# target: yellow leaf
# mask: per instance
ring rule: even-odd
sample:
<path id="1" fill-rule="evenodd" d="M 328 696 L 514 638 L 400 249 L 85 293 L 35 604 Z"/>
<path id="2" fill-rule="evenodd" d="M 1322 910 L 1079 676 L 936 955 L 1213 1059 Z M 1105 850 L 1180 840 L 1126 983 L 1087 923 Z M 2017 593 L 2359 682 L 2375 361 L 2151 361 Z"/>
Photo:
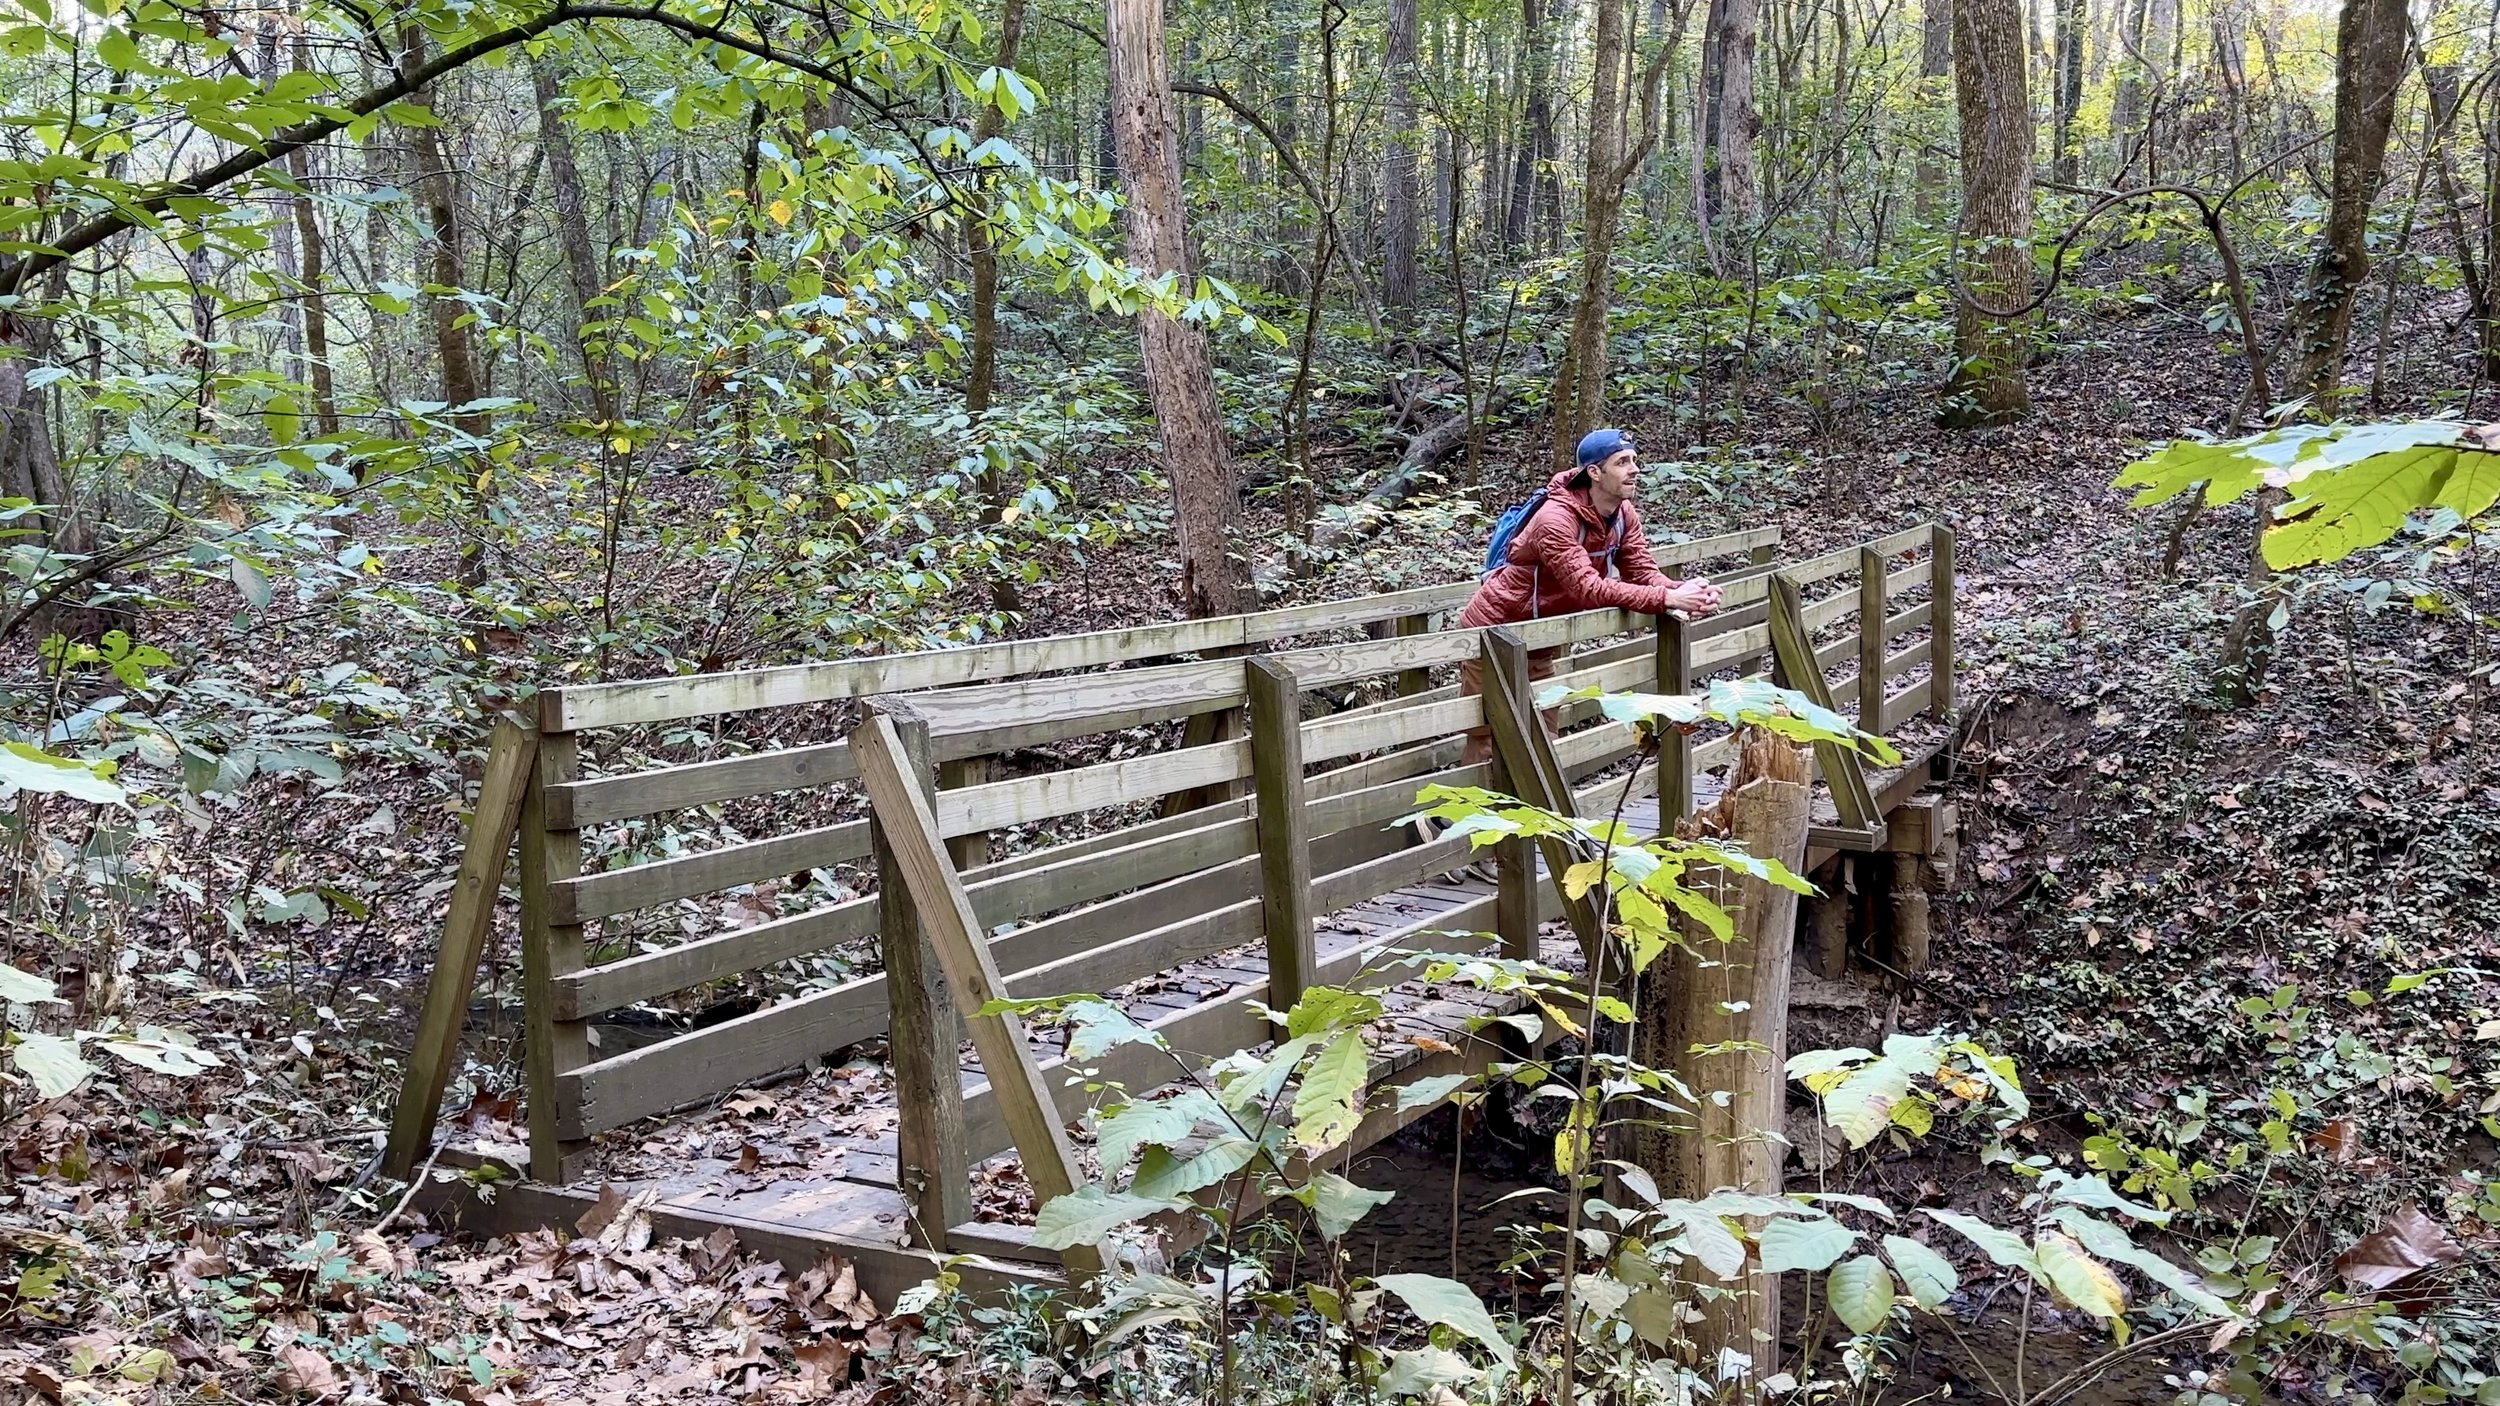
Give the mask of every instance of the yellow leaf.
<path id="1" fill-rule="evenodd" d="M 1020 505 L 1010 504 L 1003 508 L 1001 514 L 1001 525 L 1011 525 L 1020 514 Z"/>
<path id="2" fill-rule="evenodd" d="M 1925 1136 L 1932 1130 L 1934 1119 L 1933 1108 L 1923 1099 L 1913 1097 L 1902 1100 L 1891 1109 L 1891 1121 L 1914 1136 Z"/>
<path id="3" fill-rule="evenodd" d="M 2034 1249 L 2036 1259 L 2060 1299 L 2104 1321 L 2120 1319 L 2125 1310 L 2126 1296 L 2123 1286 L 2108 1267 L 2084 1252 L 2077 1242 L 2058 1232 L 2043 1232 L 2037 1239 Z"/>
<path id="4" fill-rule="evenodd" d="M 778 225 L 787 226 L 794 217 L 793 207 L 784 199 L 775 199 L 767 209 L 768 216 Z"/>
<path id="5" fill-rule="evenodd" d="M 629 438 L 622 436 L 618 436 L 610 440 L 609 446 L 612 451 L 619 455 L 631 454 L 632 444 Z"/>

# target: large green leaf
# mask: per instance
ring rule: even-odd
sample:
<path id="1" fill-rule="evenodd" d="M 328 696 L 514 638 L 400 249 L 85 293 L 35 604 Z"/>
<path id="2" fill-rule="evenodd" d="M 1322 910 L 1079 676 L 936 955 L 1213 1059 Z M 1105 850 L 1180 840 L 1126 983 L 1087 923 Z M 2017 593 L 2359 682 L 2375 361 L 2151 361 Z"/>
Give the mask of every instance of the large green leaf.
<path id="1" fill-rule="evenodd" d="M 1335 1172 L 1323 1171 L 1317 1175 L 1305 1190 L 1305 1199 L 1311 1208 L 1323 1238 L 1331 1241 L 1341 1238 L 1363 1215 L 1394 1198 L 1393 1191 L 1365 1189 Z"/>
<path id="2" fill-rule="evenodd" d="M 2042 1272 L 2061 1300 L 2104 1320 L 2122 1319 L 2125 1309 L 2125 1292 L 2116 1275 L 2069 1237 L 2053 1230 L 2039 1234 L 2033 1252 Z"/>
<path id="3" fill-rule="evenodd" d="M 2473 519 L 2490 510 L 2500 499 L 2500 453 L 2461 449 L 2456 456 L 2456 462 L 2436 494 L 2436 505 L 2450 508 L 2466 519 Z"/>
<path id="4" fill-rule="evenodd" d="M 2171 1291 L 2184 1302 L 2214 1317 L 2230 1318 L 2236 1313 L 2232 1306 L 2209 1290 L 2196 1276 L 2148 1250 L 2133 1244 L 2124 1231 L 2089 1215 L 2076 1206 L 2058 1206 L 2052 1217 L 2095 1255 L 2130 1266 Z"/>
<path id="5" fill-rule="evenodd" d="M 22 1004 L 60 1003 L 55 983 L 48 979 L 37 977 L 12 966 L 0 964 L 0 1001 Z"/>
<path id="6" fill-rule="evenodd" d="M 102 1035 L 91 1038 L 90 1043 L 123 1060 L 158 1073 L 186 1077 L 224 1065 L 222 1060 L 179 1033 L 151 1026 L 141 1028 L 136 1035 Z"/>
<path id="7" fill-rule="evenodd" d="M 1132 1185 L 1132 1193 L 1150 1198 L 1182 1197 L 1211 1186 L 1241 1170 L 1261 1155 L 1261 1146 L 1256 1141 L 1235 1136 L 1217 1139 L 1185 1158 L 1165 1148 L 1151 1145 L 1141 1160 Z"/>
<path id="8" fill-rule="evenodd" d="M 17 1068 L 32 1081 L 39 1097 L 47 1099 L 61 1097 L 71 1093 L 97 1071 L 81 1055 L 77 1041 L 71 1038 L 33 1032 L 21 1032 L 9 1051 Z"/>
<path id="9" fill-rule="evenodd" d="M 1169 1146 L 1187 1140 L 1202 1122 L 1229 1127 L 1227 1118 L 1209 1095 L 1199 1089 L 1190 1089 L 1173 1098 L 1161 1101 L 1136 1100 L 1124 1105 L 1100 1121 L 1095 1130 L 1100 1163 L 1105 1176 L 1115 1176 L 1126 1167 L 1138 1148 L 1150 1144 Z"/>
<path id="10" fill-rule="evenodd" d="M 2307 477 L 2300 481 L 2301 496 L 2283 509 L 2282 520 L 2266 532 L 2261 543 L 2268 564 L 2280 569 L 2339 559 L 2393 537 L 2412 510 L 2434 504 L 2439 486 L 2458 456 L 2454 446 L 2418 445 L 2375 455 Z"/>
<path id="11" fill-rule="evenodd" d="M 1860 1254 L 1840 1264 L 1831 1274 L 1825 1292 L 1834 1312 L 1855 1332 L 1862 1334 L 1872 1332 L 1887 1320 L 1895 1301 L 1896 1287 L 1892 1275 L 1879 1258 L 1871 1254 Z"/>
<path id="12" fill-rule="evenodd" d="M 1188 1206 L 1187 1200 L 1105 1192 L 1100 1186 L 1090 1186 L 1046 1202 L 1037 1213 L 1033 1242 L 1038 1247 L 1055 1250 L 1099 1243 L 1112 1229 L 1166 1211 Z"/>
<path id="13" fill-rule="evenodd" d="M 1954 1230 L 1979 1248 L 1999 1265 L 2039 1273 L 2039 1267 L 2030 1247 L 2017 1235 L 1966 1214 L 1937 1208 L 1921 1208 L 1922 1213 Z"/>
<path id="14" fill-rule="evenodd" d="M 2171 441 L 2158 450 L 2128 465 L 2115 480 L 2115 486 L 2138 488 L 2134 503 L 2139 507 L 2154 505 L 2188 492 L 2201 482 L 2207 485 L 2207 501 L 2227 504 L 2260 484 L 2265 466 L 2242 451 L 2245 441 L 2218 443 L 2189 438 Z"/>
<path id="15" fill-rule="evenodd" d="M 127 799 L 124 789 L 81 760 L 52 755 L 26 742 L 0 742 L 0 789 L 66 796 L 71 799 L 102 804 L 121 804 Z"/>
<path id="16" fill-rule="evenodd" d="M 1920 1307 L 1932 1310 L 1947 1301 L 1959 1287 L 1958 1274 L 1949 1261 L 1925 1244 L 1904 1236 L 1886 1235 L 1882 1243 L 1896 1270 L 1900 1273 L 1906 1290 Z"/>
<path id="17" fill-rule="evenodd" d="M 1742 1243 L 1721 1217 L 1691 1202 L 1668 1200 L 1657 1203 L 1658 1210 L 1681 1230 L 1685 1252 L 1721 1280 L 1733 1279 L 1743 1271 L 1746 1255 Z"/>
<path id="18" fill-rule="evenodd" d="M 1368 1072 L 1369 1052 L 1360 1029 L 1346 1029 L 1335 1035 L 1305 1069 L 1293 1103 L 1294 1141 L 1314 1154 L 1340 1146 L 1354 1131 L 1357 1120 L 1356 1105 Z"/>
<path id="19" fill-rule="evenodd" d="M 1756 1236 L 1762 1272 L 1775 1274 L 1793 1269 L 1817 1271 L 1830 1267 L 1857 1242 L 1857 1233 L 1829 1218 L 1803 1219 L 1779 1218 L 1763 1226 Z"/>
<path id="20" fill-rule="evenodd" d="M 1427 1323 L 1449 1327 L 1483 1345 L 1506 1366 L 1514 1361 L 1513 1349 L 1477 1295 L 1465 1285 L 1441 1276 L 1408 1273 L 1380 1276 L 1372 1282 L 1400 1300 L 1413 1315 Z"/>

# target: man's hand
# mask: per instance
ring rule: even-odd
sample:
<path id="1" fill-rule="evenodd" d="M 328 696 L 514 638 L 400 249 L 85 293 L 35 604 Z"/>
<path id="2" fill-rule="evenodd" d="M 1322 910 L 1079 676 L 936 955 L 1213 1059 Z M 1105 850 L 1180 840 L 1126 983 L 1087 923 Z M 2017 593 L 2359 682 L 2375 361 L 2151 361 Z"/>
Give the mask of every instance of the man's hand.
<path id="1" fill-rule="evenodd" d="M 1720 605 L 1723 593 L 1720 588 L 1705 579 L 1696 578 L 1668 588 L 1665 595 L 1665 603 L 1668 609 L 1685 611 L 1689 614 L 1706 614 L 1716 610 Z"/>

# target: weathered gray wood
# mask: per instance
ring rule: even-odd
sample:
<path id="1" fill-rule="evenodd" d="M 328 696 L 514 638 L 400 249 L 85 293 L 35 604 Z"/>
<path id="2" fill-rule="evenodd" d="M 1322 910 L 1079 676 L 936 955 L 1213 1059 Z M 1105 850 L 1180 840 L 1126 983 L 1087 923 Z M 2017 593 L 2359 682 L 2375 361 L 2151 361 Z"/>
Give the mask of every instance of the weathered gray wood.
<path id="1" fill-rule="evenodd" d="M 1394 635 L 1401 638 L 1425 635 L 1432 632 L 1433 616 L 1420 613 L 1401 617 L 1396 621 Z M 1397 694 L 1401 697 L 1413 697 L 1426 691 L 1430 685 L 1428 671 L 1421 669 L 1411 669 L 1400 674 L 1397 684 Z"/>
<path id="2" fill-rule="evenodd" d="M 1660 831 L 1668 835 L 1693 809 L 1692 742 L 1686 731 L 1660 719 Z M 1680 696 L 1694 692 L 1687 622 L 1683 616 L 1670 612 L 1657 617 L 1652 686 L 1661 695 Z"/>
<path id="3" fill-rule="evenodd" d="M 431 1136 L 448 1079 L 524 803 L 537 762 L 538 740 L 535 730 L 509 717 L 494 726 L 440 947 L 428 983 L 393 1116 L 383 1162 L 384 1174 L 404 1182 L 412 1175 Z"/>
<path id="4" fill-rule="evenodd" d="M 879 925 L 878 900 L 871 895 L 630 956 L 555 979 L 550 993 L 559 1019 L 583 1019 L 650 998 L 801 957 L 875 934 Z"/>
<path id="5" fill-rule="evenodd" d="M 1930 528 L 1931 562 L 1931 600 L 1934 606 L 1931 633 L 1932 652 L 1928 702 L 1940 716 L 1950 718 L 1955 710 L 1955 646 L 1956 538 L 1952 530 L 1936 524 Z"/>
<path id="6" fill-rule="evenodd" d="M 579 781 L 551 790 L 546 803 L 551 824 L 580 829 L 660 812 L 837 783 L 857 776 L 845 741 L 781 749 Z"/>
<path id="7" fill-rule="evenodd" d="M 1136 802 L 1237 780 L 1249 774 L 1250 750 L 1247 740 L 1240 739 L 1158 753 L 1144 754 L 1077 768 L 939 792 L 934 807 L 942 836 L 952 837 Z"/>
<path id="8" fill-rule="evenodd" d="M 1305 813 L 1301 687 L 1291 668 L 1270 659 L 1253 659 L 1246 663 L 1261 880 L 1261 907 L 1271 991 L 1278 1009 L 1290 1009 L 1308 988 L 1317 965 L 1308 819 Z"/>
<path id="9" fill-rule="evenodd" d="M 1423 611 L 1455 608 L 1467 599 L 1473 583 L 1454 583 L 1344 601 L 1329 601 L 1265 612 L 1036 639 L 999 641 L 954 649 L 839 660 L 739 672 L 546 690 L 540 696 L 541 726 L 549 731 L 597 728 L 955 686 L 995 679 L 1236 647 L 1304 634 L 1320 633 Z"/>
<path id="10" fill-rule="evenodd" d="M 553 900 L 556 886 L 572 878 L 580 866 L 579 831 L 551 827 L 545 820 L 544 797 L 548 788 L 573 780 L 578 769 L 578 739 L 567 732 L 541 735 L 536 779 L 524 799 L 519 836 L 523 906 L 524 1033 L 532 1175 L 559 1185 L 570 1180 L 587 1144 L 561 1131 L 563 1109 L 558 1092 L 565 1078 L 588 1061 L 588 1029 L 583 1021 L 557 1019 L 551 989 L 556 979 L 581 970 L 585 959 L 582 926 L 557 916 Z"/>
<path id="11" fill-rule="evenodd" d="M 1773 578 L 1773 605 L 1770 619 L 1776 664 L 1774 677 L 1824 708 L 1836 707 L 1833 692 L 1822 671 L 1828 664 L 1812 646 L 1803 624 L 1798 587 L 1783 575 Z M 1812 749 L 1823 779 L 1829 786 L 1843 827 L 1867 831 L 1880 824 L 1857 751 L 1832 742 L 1817 742 Z M 1832 645 L 1834 662 L 1855 646 L 1851 639 Z"/>
<path id="12" fill-rule="evenodd" d="M 1883 676 L 1888 679 L 1917 668 L 1931 665 L 1934 657 L 1934 641 L 1932 636 L 1896 654 L 1888 656 L 1881 668 Z"/>
<path id="13" fill-rule="evenodd" d="M 856 820 L 720 847 L 713 850 L 570 878 L 555 884 L 550 893 L 551 910 L 558 922 L 574 924 L 866 857 L 868 850 L 868 821 Z"/>
<path id="14" fill-rule="evenodd" d="M 1860 552 L 1860 588 L 1858 596 L 1856 633 L 1859 670 L 1859 729 L 1880 736 L 1886 729 L 1883 688 L 1885 651 L 1888 640 L 1883 624 L 1886 618 L 1885 557 L 1870 548 Z"/>
<path id="15" fill-rule="evenodd" d="M 862 775 L 932 949 L 966 1021 L 996 1103 L 1011 1132 L 1028 1181 L 1042 1203 L 1072 1194 L 1082 1175 L 1062 1117 L 1026 1038 L 1023 1022 L 1011 1013 L 986 1010 L 1008 994 L 965 892 L 946 858 L 928 798 L 905 769 L 908 763 L 892 717 L 879 711 L 852 737 Z M 1099 1271 L 1102 1258 L 1092 1246 L 1076 1246 L 1062 1254 L 1072 1273 Z"/>
<path id="16" fill-rule="evenodd" d="M 989 784 L 994 780 L 994 758 L 988 755 L 954 758 L 940 764 L 937 773 L 939 787 L 952 790 Z M 949 837 L 947 848 L 950 860 L 961 874 L 987 865 L 990 859 L 991 837 L 987 829 Z"/>
<path id="17" fill-rule="evenodd" d="M 1486 711 L 1496 749 L 1512 782 L 1524 790 L 1518 798 L 1555 814 L 1572 814 L 1575 797 L 1563 778 L 1534 710 L 1526 645 L 1517 633 L 1504 627 L 1486 631 L 1483 649 Z M 1607 947 L 1587 898 L 1564 897 L 1563 906 L 1587 961 L 1601 961 Z M 1558 890 L 1574 856 L 1559 840 L 1541 836 L 1538 842 L 1551 881 Z"/>
<path id="18" fill-rule="evenodd" d="M 947 1229 L 971 1218 L 970 1164 L 964 1141 L 960 1048 L 965 1032 L 948 983 L 937 968 L 888 825 L 881 817 L 872 826 L 872 853 L 879 880 L 880 946 L 885 966 L 889 1058 L 897 1105 L 897 1184 L 911 1212 L 907 1227 L 915 1244 L 945 1250 Z M 904 779 L 933 797 L 926 724 L 910 716 L 895 722 L 896 764 Z"/>
<path id="19" fill-rule="evenodd" d="M 1392 711 L 1317 719 L 1303 726 L 1301 748 L 1305 762 L 1311 764 L 1408 745 L 1414 742 L 1461 733 L 1482 720 L 1481 699 L 1470 697 L 1422 703 Z"/>
<path id="20" fill-rule="evenodd" d="M 1886 620 L 1884 630 L 1888 641 L 1910 632 L 1927 627 L 1933 617 L 1934 603 L 1930 601 L 1921 603 Z"/>

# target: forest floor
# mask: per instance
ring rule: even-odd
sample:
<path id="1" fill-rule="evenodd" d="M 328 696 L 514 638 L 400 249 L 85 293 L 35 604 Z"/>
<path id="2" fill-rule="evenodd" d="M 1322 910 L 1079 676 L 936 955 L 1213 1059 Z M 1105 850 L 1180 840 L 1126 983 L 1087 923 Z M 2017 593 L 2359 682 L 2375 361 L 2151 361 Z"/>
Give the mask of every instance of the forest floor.
<path id="1" fill-rule="evenodd" d="M 2182 1205 L 2191 1241 L 2271 1236 L 2266 1260 L 2295 1287 L 2327 1287 L 2337 1250 L 2410 1201 L 2486 1253 L 2500 1243 L 2493 1140 L 2476 1123 L 2500 1066 L 2500 784 L 2481 684 L 2491 643 L 2451 617 L 2361 609 L 2359 594 L 2323 585 L 2299 599 L 2268 684 L 2252 707 L 2215 708 L 2208 677 L 2245 563 L 2246 509 L 2215 510 L 2190 533 L 2176 580 L 2158 569 L 2170 518 L 2136 513 L 2109 481 L 2146 442 L 2216 425 L 2240 378 L 2200 331 L 2146 322 L 2108 325 L 2033 369 L 2034 419 L 1976 434 L 1935 429 L 1928 388 L 1906 385 L 1870 398 L 1835 437 L 1766 394 L 1746 406 L 1739 472 L 1653 473 L 1642 494 L 1652 524 L 1698 534 L 1776 519 L 1807 550 L 1932 517 L 1960 534 L 1966 741 L 1955 781 L 1964 827 L 1961 883 L 1939 916 L 1935 967 L 1907 984 L 1898 1024 L 1973 1033 L 2019 1060 L 2035 1109 L 2018 1140 L 2054 1163 L 2102 1166 Z M 755 1264 L 721 1244 L 661 1244 L 632 1212 L 576 1236 L 447 1244 L 357 1178 L 394 1077 L 381 1026 L 345 1008 L 314 1022 L 245 994 L 143 985 L 120 998 L 142 1020 L 179 998 L 182 1019 L 235 1058 L 187 1082 L 134 1074 L 0 1127 L 0 1242 L 17 1282 L 0 1303 L 0 1390 L 95 1401 L 288 1395 L 374 1400 L 641 1402 L 665 1394 L 860 1401 L 1049 1400 L 1081 1392 L 1017 1320 L 898 1315 L 863 1301 L 840 1274 Z M 1480 551 L 1482 524 L 1418 509 L 1298 589 L 1319 597 L 1438 579 Z M 1154 543 L 1074 560 L 1028 595 L 1030 633 L 1096 628 L 1160 613 L 1135 583 L 1161 575 Z M 1972 1161 L 1881 1150 L 1850 1169 L 1858 1186 L 1901 1204 L 1985 1204 L 2007 1180 Z M 2329 1400 L 2348 1385 L 2322 1345 L 2271 1358 L 2264 1386 L 2282 1400 Z M 2303 1142 L 2266 1177 L 2238 1173 L 2277 1089 L 2295 1101 Z M 450 875 L 456 831 L 429 815 L 397 840 L 405 875 Z M 1491 444 L 1495 501 L 1527 486 L 1532 435 Z M 430 937 L 414 922 L 361 956 L 414 976 Z M 1651 454 L 1691 436 L 1633 420 Z M 1021 1383 L 995 1380 L 1009 1349 L 1036 1365 Z"/>

